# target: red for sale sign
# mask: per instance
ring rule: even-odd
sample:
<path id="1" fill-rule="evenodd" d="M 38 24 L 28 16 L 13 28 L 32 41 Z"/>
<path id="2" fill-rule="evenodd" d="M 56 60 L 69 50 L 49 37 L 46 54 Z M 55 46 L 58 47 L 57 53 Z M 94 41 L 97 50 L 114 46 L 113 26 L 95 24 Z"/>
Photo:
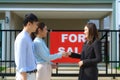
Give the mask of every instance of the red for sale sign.
<path id="1" fill-rule="evenodd" d="M 85 41 L 85 36 L 83 32 L 50 32 L 50 53 L 53 54 L 54 54 L 61 51 L 70 52 L 80 53 L 82 49 L 82 47 Z M 79 61 L 81 59 L 77 59 L 68 57 L 63 57 L 60 59 L 53 60 L 53 62 L 60 63 L 75 63 Z"/>

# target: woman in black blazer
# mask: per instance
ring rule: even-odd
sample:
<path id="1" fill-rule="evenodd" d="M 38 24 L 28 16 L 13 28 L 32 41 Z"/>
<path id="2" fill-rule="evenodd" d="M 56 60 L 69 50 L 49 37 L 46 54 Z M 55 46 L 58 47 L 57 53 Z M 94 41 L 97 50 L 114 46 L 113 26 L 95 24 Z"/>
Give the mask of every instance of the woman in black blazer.
<path id="1" fill-rule="evenodd" d="M 79 74 L 79 79 L 77 80 L 98 80 L 98 74 L 97 63 L 101 62 L 102 60 L 101 49 L 100 42 L 98 36 L 98 32 L 96 28 L 96 25 L 93 23 L 87 23 L 85 27 L 84 28 L 84 33 L 86 38 L 86 42 L 84 43 L 83 48 L 81 54 L 71 52 L 70 55 L 70 57 L 75 58 L 79 58 L 80 60 L 78 63 L 80 67 Z"/>

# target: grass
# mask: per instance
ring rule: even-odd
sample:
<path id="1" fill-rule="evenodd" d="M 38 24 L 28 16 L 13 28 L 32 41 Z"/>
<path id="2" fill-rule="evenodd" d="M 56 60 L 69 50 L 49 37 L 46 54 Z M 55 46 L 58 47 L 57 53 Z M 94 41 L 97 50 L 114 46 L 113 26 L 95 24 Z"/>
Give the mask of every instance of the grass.
<path id="1" fill-rule="evenodd" d="M 6 69 L 6 67 L 0 67 L 0 72 Z"/>

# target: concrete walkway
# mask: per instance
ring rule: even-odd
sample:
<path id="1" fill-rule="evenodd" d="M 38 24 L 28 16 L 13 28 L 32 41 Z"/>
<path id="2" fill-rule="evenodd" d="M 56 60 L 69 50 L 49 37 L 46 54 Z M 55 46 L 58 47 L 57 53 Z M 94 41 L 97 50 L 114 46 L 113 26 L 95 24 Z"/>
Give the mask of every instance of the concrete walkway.
<path id="1" fill-rule="evenodd" d="M 75 77 L 52 77 L 52 79 L 50 80 L 77 80 L 79 78 Z M 116 79 L 114 79 L 111 77 L 99 77 L 98 80 L 120 80 L 120 77 L 116 77 Z M 11 80 L 15 80 L 15 77 L 6 77 L 3 79 L 0 77 L 0 80 Z"/>
<path id="2" fill-rule="evenodd" d="M 57 68 L 59 69 L 58 73 L 79 73 L 79 68 L 77 65 L 75 68 L 74 64 L 72 68 L 72 66 L 70 67 L 66 67 L 62 66 L 64 67 L 61 66 Z M 78 77 L 65 77 L 59 76 L 61 77 L 52 77 L 51 80 L 78 80 Z M 98 80 L 116 80 L 120 80 L 120 77 L 117 77 L 114 79 L 111 77 L 99 77 Z M 15 77 L 6 77 L 3 79 L 2 78 L 0 75 L 0 80 L 11 80 L 15 80 Z M 105 73 L 105 71 L 104 67 L 99 67 L 99 73 Z M 54 70 L 51 72 L 56 73 L 56 69 L 52 69 Z M 111 73 L 111 69 L 108 69 L 108 73 Z M 116 70 L 113 69 L 112 71 L 113 73 L 116 72 Z M 119 75 L 120 71 L 117 71 L 118 73 Z M 8 69 L 7 71 L 10 71 L 9 68 Z M 14 67 L 13 70 L 11 70 L 12 71 L 14 72 Z M 68 64 L 68 66 L 69 66 L 69 65 Z"/>

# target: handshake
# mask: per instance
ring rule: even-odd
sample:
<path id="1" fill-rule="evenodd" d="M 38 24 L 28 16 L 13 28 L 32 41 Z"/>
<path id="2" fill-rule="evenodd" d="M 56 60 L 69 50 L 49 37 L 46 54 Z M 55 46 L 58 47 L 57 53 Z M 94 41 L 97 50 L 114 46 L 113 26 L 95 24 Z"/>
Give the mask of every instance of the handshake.
<path id="1" fill-rule="evenodd" d="M 65 57 L 69 57 L 67 56 L 71 55 L 71 52 L 62 52 L 62 56 Z"/>

